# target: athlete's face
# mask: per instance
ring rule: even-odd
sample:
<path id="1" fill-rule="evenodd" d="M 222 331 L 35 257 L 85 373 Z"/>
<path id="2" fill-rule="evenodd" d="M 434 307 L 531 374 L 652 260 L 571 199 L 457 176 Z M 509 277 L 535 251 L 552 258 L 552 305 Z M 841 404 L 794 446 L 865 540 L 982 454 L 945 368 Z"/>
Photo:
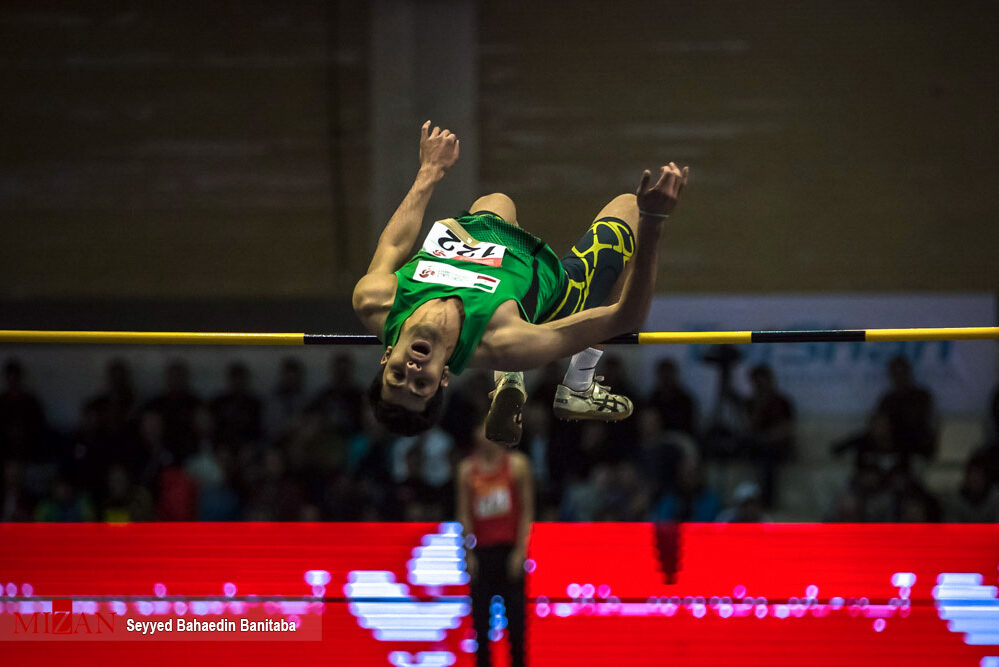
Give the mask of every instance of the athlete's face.
<path id="1" fill-rule="evenodd" d="M 443 348 L 424 338 L 411 336 L 401 336 L 397 345 L 386 348 L 380 363 L 384 366 L 382 378 L 382 399 L 386 401 L 416 412 L 422 412 L 430 398 L 437 392 L 440 386 L 448 386 L 448 370 Z"/>

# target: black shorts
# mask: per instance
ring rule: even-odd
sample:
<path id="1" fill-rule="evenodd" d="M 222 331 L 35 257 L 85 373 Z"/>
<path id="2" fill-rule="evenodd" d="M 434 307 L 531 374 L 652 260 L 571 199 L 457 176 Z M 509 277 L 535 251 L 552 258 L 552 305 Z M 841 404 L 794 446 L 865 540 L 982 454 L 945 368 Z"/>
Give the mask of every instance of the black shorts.
<path id="1" fill-rule="evenodd" d="M 603 305 L 635 250 L 635 241 L 633 232 L 623 220 L 613 217 L 604 217 L 595 221 L 573 247 L 561 260 L 567 279 L 566 291 L 551 313 L 540 319 L 541 322 L 556 320 L 587 309 Z"/>

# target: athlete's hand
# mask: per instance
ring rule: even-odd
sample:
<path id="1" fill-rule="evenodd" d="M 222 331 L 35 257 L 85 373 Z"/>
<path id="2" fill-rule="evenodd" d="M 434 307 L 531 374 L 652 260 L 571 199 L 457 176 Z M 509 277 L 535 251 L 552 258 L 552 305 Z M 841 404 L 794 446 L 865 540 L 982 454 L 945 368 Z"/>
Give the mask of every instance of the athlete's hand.
<path id="1" fill-rule="evenodd" d="M 679 194 L 687 183 L 689 167 L 685 166 L 681 169 L 673 162 L 659 168 L 658 179 L 652 184 L 652 175 L 649 170 L 644 171 L 636 193 L 638 207 L 640 211 L 664 219 L 666 215 L 670 214 L 676 205 Z"/>
<path id="2" fill-rule="evenodd" d="M 457 137 L 447 129 L 442 130 L 436 126 L 430 131 L 431 123 L 428 119 L 421 129 L 421 135 L 419 153 L 421 167 L 438 168 L 446 172 L 458 159 L 460 148 L 460 143 Z"/>

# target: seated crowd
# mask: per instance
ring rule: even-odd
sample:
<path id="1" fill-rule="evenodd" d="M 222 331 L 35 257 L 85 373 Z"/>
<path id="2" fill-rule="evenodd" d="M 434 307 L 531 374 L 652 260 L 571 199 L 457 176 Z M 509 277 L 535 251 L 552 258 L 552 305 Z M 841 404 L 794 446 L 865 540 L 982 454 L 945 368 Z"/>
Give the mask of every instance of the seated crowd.
<path id="1" fill-rule="evenodd" d="M 58 432 L 47 423 L 45 406 L 32 392 L 20 361 L 7 359 L 0 399 L 0 521 L 438 521 L 454 518 L 454 472 L 458 461 L 469 451 L 475 425 L 467 419 L 492 388 L 489 374 L 469 374 L 451 390 L 440 425 L 416 437 L 394 437 L 374 420 L 348 353 L 331 357 L 327 384 L 313 395 L 306 392 L 306 369 L 300 359 L 285 357 L 270 392 L 257 393 L 249 366 L 237 361 L 227 368 L 225 391 L 205 398 L 190 385 L 187 363 L 176 359 L 165 368 L 163 389 L 154 397 L 137 396 L 127 362 L 115 358 L 107 364 L 104 386 L 83 404 L 73 432 Z M 556 363 L 539 372 L 524 410 L 524 434 L 520 447 L 530 458 L 537 489 L 539 520 L 590 521 L 769 521 L 779 507 L 780 487 L 795 482 L 780 475 L 782 465 L 795 458 L 795 401 L 780 391 L 771 369 L 762 365 L 750 369 L 751 395 L 728 394 L 708 420 L 700 420 L 695 400 L 681 382 L 681 369 L 670 358 L 659 361 L 653 390 L 641 397 L 630 384 L 619 359 L 609 358 L 604 371 L 607 385 L 637 399 L 635 416 L 617 423 L 557 421 L 550 408 L 562 372 Z M 828 500 L 826 514 L 812 520 L 863 522 L 900 521 L 999 522 L 999 442 L 985 443 L 967 458 L 962 483 L 950 493 L 933 494 L 922 481 L 921 472 L 936 456 L 937 436 L 932 394 L 915 383 L 908 363 L 900 356 L 889 363 L 890 387 L 874 409 L 861 433 L 831 445 L 830 457 L 850 457 L 852 473 L 840 496 Z M 708 468 L 735 461 L 752 471 L 726 499 L 709 482 Z M 992 434 L 999 433 L 999 391 L 991 401 Z"/>

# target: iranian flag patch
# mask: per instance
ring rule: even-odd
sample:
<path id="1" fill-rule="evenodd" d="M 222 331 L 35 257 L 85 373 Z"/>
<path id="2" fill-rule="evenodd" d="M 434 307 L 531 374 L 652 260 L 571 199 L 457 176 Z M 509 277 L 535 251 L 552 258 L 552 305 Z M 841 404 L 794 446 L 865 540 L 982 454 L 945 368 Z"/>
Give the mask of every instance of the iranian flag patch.
<path id="1" fill-rule="evenodd" d="M 444 263 L 422 260 L 417 265 L 412 278 L 417 281 L 438 284 L 477 289 L 494 294 L 501 281 L 499 278 L 476 272 L 458 268 Z"/>

